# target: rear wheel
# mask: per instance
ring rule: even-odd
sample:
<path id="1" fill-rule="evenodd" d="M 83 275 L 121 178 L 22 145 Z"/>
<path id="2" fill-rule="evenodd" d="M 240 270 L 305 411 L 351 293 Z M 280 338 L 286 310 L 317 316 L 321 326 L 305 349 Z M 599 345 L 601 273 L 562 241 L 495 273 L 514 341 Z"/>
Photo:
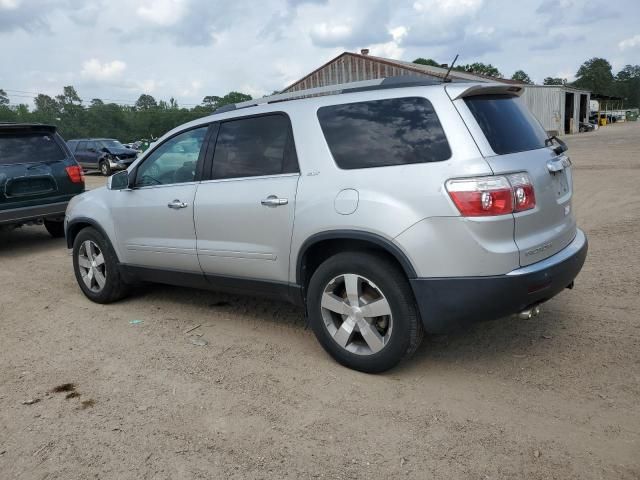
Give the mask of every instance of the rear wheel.
<path id="1" fill-rule="evenodd" d="M 311 326 L 320 343 L 331 356 L 344 366 L 365 372 L 376 373 L 388 370 L 415 352 L 422 340 L 423 332 L 412 292 L 405 275 L 395 264 L 385 258 L 366 253 L 344 252 L 329 258 L 314 272 L 308 287 L 307 302 Z"/>
<path id="2" fill-rule="evenodd" d="M 49 234 L 54 238 L 61 238 L 65 236 L 64 227 L 64 222 L 62 221 L 44 220 L 44 221 L 44 225 Z"/>
<path id="3" fill-rule="evenodd" d="M 111 169 L 109 163 L 106 161 L 104 160 L 100 162 L 100 171 L 103 176 L 107 176 L 111 175 Z"/>
<path id="4" fill-rule="evenodd" d="M 84 294 L 91 300 L 97 303 L 111 303 L 124 297 L 128 291 L 128 286 L 121 277 L 118 268 L 118 263 L 116 255 L 109 243 L 100 232 L 93 228 L 87 227 L 76 236 L 73 247 L 73 263 L 76 279 Z"/>

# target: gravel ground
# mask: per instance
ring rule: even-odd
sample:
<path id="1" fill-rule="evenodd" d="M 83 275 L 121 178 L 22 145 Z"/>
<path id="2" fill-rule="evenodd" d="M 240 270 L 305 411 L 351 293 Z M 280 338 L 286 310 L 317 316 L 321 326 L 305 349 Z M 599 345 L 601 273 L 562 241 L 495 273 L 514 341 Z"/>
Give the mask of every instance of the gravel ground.
<path id="1" fill-rule="evenodd" d="M 73 277 L 70 258 L 63 240 L 50 240 L 43 228 L 25 228 L 0 236 L 0 477 L 4 479 L 145 478 L 421 478 L 640 479 L 640 188 L 640 123 L 619 124 L 567 139 L 575 168 L 575 210 L 590 242 L 589 257 L 573 291 L 566 291 L 545 305 L 539 318 L 523 321 L 510 318 L 478 325 L 464 333 L 428 338 L 412 360 L 384 375 L 365 375 L 338 366 L 323 352 L 304 324 L 302 310 L 283 303 L 162 286 L 145 287 L 127 300 L 107 307 L 90 303 L 80 292 Z M 89 185 L 103 184 L 103 177 L 89 176 Z"/>

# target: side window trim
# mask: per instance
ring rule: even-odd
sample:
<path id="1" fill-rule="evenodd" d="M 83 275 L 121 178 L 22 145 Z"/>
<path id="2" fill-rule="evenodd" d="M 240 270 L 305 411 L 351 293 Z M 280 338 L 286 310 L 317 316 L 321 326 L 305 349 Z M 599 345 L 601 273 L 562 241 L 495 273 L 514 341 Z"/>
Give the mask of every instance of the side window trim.
<path id="1" fill-rule="evenodd" d="M 234 117 L 222 120 L 217 123 L 215 135 L 211 139 L 212 146 L 208 163 L 206 180 L 226 181 L 231 180 L 249 179 L 273 177 L 287 175 L 300 174 L 300 169 L 295 141 L 293 134 L 292 123 L 288 114 L 283 111 L 275 111 L 257 114 Z M 287 122 L 287 138 L 285 142 L 285 146 L 283 162 L 283 167 L 287 156 L 289 148 L 293 154 L 293 159 L 295 162 L 295 171 L 276 174 L 223 178 L 216 179 L 213 175 L 213 170 L 214 166 L 213 161 L 217 144 L 219 131 L 222 124 L 229 122 L 248 119 L 277 115 L 284 116 Z"/>
<path id="2" fill-rule="evenodd" d="M 205 123 L 186 129 L 182 130 L 169 137 L 162 142 L 154 146 L 153 149 L 148 152 L 143 160 L 135 166 L 131 173 L 132 179 L 130 179 L 130 184 L 134 185 L 134 189 L 143 188 L 169 186 L 175 184 L 144 186 L 136 186 L 137 178 L 137 174 L 140 166 L 150 159 L 156 150 L 157 150 L 167 142 L 178 136 L 193 130 L 205 127 L 207 127 L 207 131 L 203 140 L 203 143 L 200 149 L 196 167 L 196 175 L 194 179 L 194 182 L 199 182 L 202 178 L 202 164 L 204 161 L 206 152 L 208 148 L 203 148 L 210 137 L 213 123 Z"/>

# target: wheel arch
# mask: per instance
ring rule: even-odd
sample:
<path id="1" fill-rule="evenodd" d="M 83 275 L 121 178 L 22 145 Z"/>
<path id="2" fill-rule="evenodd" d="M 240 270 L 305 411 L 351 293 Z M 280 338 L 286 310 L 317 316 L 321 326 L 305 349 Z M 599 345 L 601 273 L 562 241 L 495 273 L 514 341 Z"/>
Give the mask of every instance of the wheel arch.
<path id="1" fill-rule="evenodd" d="M 98 222 L 93 219 L 83 217 L 79 217 L 72 220 L 68 223 L 65 231 L 65 235 L 67 246 L 69 249 L 73 248 L 73 244 L 77 236 L 81 230 L 87 227 L 92 227 L 99 231 L 110 245 L 113 250 L 113 245 L 105 230 Z"/>
<path id="2" fill-rule="evenodd" d="M 382 236 L 369 232 L 354 230 L 334 230 L 315 234 L 304 242 L 299 250 L 296 260 L 295 280 L 304 290 L 311 276 L 320 263 L 333 255 L 342 251 L 366 249 L 381 252 L 395 261 L 404 272 L 408 279 L 416 278 L 417 274 L 406 254 L 395 244 L 390 240 Z"/>

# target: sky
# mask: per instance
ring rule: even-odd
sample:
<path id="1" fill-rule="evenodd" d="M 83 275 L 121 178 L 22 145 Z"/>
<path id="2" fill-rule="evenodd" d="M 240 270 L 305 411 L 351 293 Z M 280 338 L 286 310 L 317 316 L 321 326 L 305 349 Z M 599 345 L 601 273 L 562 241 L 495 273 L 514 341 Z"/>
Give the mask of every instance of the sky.
<path id="1" fill-rule="evenodd" d="M 368 47 L 373 55 L 411 61 L 420 56 L 448 64 L 458 52 L 460 63 L 486 62 L 495 65 L 507 78 L 520 68 L 539 84 L 547 76 L 572 79 L 580 65 L 591 57 L 604 57 L 612 63 L 615 72 L 627 64 L 640 64 L 640 0 L 378 0 L 62 0 L 0 0 L 0 87 L 8 92 L 11 104 L 31 103 L 36 93 L 60 94 L 64 85 L 73 85 L 86 104 L 93 98 L 132 104 L 142 92 L 167 101 L 172 96 L 184 107 L 199 104 L 205 95 L 223 95 L 233 90 L 260 96 L 282 89 L 344 51 L 356 52 Z"/>

